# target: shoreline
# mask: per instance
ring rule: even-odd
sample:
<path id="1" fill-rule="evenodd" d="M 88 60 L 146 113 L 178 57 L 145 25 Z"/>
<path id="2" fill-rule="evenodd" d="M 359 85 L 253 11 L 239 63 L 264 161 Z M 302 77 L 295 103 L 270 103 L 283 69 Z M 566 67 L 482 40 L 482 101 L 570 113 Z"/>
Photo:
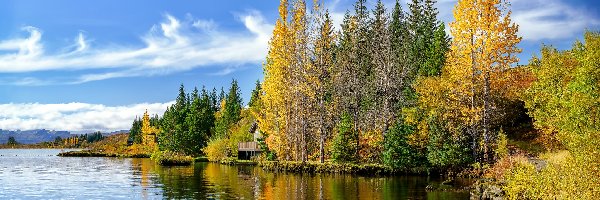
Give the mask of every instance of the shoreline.
<path id="1" fill-rule="evenodd" d="M 57 156 L 62 157 L 109 157 L 128 158 L 150 158 L 150 154 L 124 154 L 108 153 L 100 152 L 89 150 L 80 150 L 78 151 L 68 151 L 59 153 Z"/>
<path id="2" fill-rule="evenodd" d="M 29 145 L 18 145 L 12 146 L 4 145 L 0 145 L 0 149 L 86 149 L 86 147 L 72 147 L 54 146 L 41 146 L 36 144 L 33 144 Z"/>

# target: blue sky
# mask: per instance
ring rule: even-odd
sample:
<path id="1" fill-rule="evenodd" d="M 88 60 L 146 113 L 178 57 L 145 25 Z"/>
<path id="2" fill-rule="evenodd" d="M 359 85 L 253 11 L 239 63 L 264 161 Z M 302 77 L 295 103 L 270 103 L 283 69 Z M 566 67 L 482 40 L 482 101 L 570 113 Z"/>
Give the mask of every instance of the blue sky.
<path id="1" fill-rule="evenodd" d="M 174 98 L 181 83 L 189 87 L 227 88 L 233 77 L 239 81 L 246 102 L 255 81 L 262 78 L 262 63 L 266 55 L 268 42 L 277 14 L 278 1 L 195 1 L 191 0 L 171 1 L 118 1 L 114 0 L 92 1 L 60 0 L 56 1 L 6 0 L 0 2 L 0 129 L 26 129 L 41 128 L 76 131 L 111 130 L 128 129 L 133 118 L 147 109 L 152 113 L 161 114 Z M 524 50 L 521 56 L 523 64 L 539 49 L 542 43 L 553 45 L 563 49 L 569 48 L 575 39 L 580 39 L 585 29 L 600 30 L 600 3 L 596 1 L 570 0 L 512 0 L 513 20 L 520 25 L 520 33 L 524 38 L 520 46 Z M 327 0 L 324 5 L 331 11 L 335 22 L 339 24 L 346 9 L 351 9 L 353 1 Z M 440 12 L 439 18 L 447 23 L 452 21 L 452 9 L 457 0 L 439 0 L 437 5 Z M 384 1 L 390 9 L 395 1 Z M 367 4 L 372 5 L 376 2 L 369 0 Z"/>

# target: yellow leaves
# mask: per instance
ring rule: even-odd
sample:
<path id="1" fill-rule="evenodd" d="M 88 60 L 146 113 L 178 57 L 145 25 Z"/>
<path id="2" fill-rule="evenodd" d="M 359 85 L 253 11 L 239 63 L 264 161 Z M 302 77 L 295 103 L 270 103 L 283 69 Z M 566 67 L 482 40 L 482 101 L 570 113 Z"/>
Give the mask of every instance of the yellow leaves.
<path id="1" fill-rule="evenodd" d="M 359 142 L 359 157 L 362 162 L 367 163 L 380 163 L 380 155 L 383 149 L 383 142 L 384 138 L 382 133 L 378 131 L 367 131 L 362 133 Z"/>
<path id="2" fill-rule="evenodd" d="M 142 139 L 143 144 L 148 146 L 151 147 L 155 147 L 156 145 L 156 136 L 160 131 L 155 127 L 150 125 L 149 115 L 148 114 L 147 110 L 146 110 L 143 116 L 142 121 Z"/>
<path id="3" fill-rule="evenodd" d="M 291 82 L 291 75 L 294 71 L 292 69 L 293 54 L 295 50 L 298 37 L 294 32 L 302 27 L 302 19 L 305 14 L 305 8 L 295 9 L 292 17 L 292 22 L 288 21 L 288 8 L 289 2 L 285 0 L 280 2 L 279 11 L 280 16 L 273 31 L 273 36 L 269 44 L 269 51 L 267 57 L 267 61 L 263 67 L 265 76 L 262 88 L 261 97 L 264 107 L 261 114 L 256 118 L 261 131 L 268 135 L 266 142 L 268 146 L 272 149 L 280 156 L 286 154 L 286 148 L 284 148 L 287 128 L 287 119 L 289 118 L 291 94 L 294 86 Z M 294 5 L 295 8 L 302 7 L 301 5 Z"/>
<path id="4" fill-rule="evenodd" d="M 481 103 L 475 102 L 484 85 L 484 77 L 508 69 L 510 64 L 517 61 L 514 54 L 521 52 L 515 45 L 522 39 L 516 35 L 518 27 L 510 22 L 510 11 L 506 16 L 502 16 L 502 11 L 507 5 L 501 4 L 499 0 L 459 0 L 454 10 L 455 21 L 450 24 L 450 29 L 453 36 L 453 40 L 446 64 L 441 77 L 420 81 L 417 90 L 422 96 L 419 101 L 427 107 L 445 110 L 444 116 L 445 120 L 457 120 L 465 124 L 473 124 L 481 119 Z M 497 81 L 496 77 L 492 77 L 492 85 Z"/>
<path id="5" fill-rule="evenodd" d="M 540 156 L 541 159 L 534 162 L 523 158 L 517 161 L 511 168 L 508 174 L 505 174 L 506 186 L 503 188 L 507 195 L 508 199 L 599 199 L 600 193 L 597 188 L 600 184 L 598 177 L 598 173 L 594 173 L 593 166 L 587 164 L 574 158 L 568 151 L 560 151 L 555 153 L 548 153 Z"/>
<path id="6" fill-rule="evenodd" d="M 422 150 L 426 148 L 429 140 L 429 126 L 425 120 L 422 120 L 418 122 L 417 127 L 417 131 L 413 134 L 408 135 L 408 144 L 411 146 L 416 147 L 416 149 Z"/>

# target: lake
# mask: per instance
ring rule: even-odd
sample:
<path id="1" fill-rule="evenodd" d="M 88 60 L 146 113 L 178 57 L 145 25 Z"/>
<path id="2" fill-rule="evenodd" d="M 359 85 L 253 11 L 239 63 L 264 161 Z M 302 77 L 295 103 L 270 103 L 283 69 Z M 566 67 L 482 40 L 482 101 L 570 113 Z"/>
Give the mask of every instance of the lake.
<path id="1" fill-rule="evenodd" d="M 425 187 L 431 183 L 440 183 L 433 178 L 410 176 L 395 176 L 369 177 L 349 175 L 272 173 L 253 166 L 230 166 L 211 163 L 197 163 L 193 166 L 181 167 L 164 167 L 157 165 L 149 159 L 131 158 L 94 158 L 56 157 L 62 150 L 52 149 L 0 149 L 0 199 L 166 199 L 284 199 L 469 199 L 469 192 L 426 192 Z"/>

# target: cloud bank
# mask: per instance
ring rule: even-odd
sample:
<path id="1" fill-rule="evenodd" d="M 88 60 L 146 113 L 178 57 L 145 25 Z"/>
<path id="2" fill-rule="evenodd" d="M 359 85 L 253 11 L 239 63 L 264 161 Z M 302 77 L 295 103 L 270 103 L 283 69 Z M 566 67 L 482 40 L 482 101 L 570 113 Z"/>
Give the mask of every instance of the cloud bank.
<path id="1" fill-rule="evenodd" d="M 172 105 L 173 102 L 165 103 L 145 103 L 123 106 L 107 106 L 100 104 L 74 103 L 56 104 L 41 104 L 37 103 L 15 104 L 0 104 L 0 129 L 15 130 L 47 129 L 52 130 L 83 131 L 103 131 L 126 130 L 130 128 L 134 118 L 143 114 L 146 109 L 148 109 L 148 113 L 162 115 L 168 106 Z"/>
<path id="2" fill-rule="evenodd" d="M 252 11 L 246 14 L 238 16 L 238 20 L 244 25 L 246 31 L 230 32 L 218 29 L 218 24 L 211 20 L 194 19 L 188 16 L 189 19 L 181 20 L 167 14 L 163 22 L 153 26 L 140 40 L 144 44 L 140 47 L 131 47 L 124 44 L 96 47 L 90 41 L 86 35 L 91 33 L 79 33 L 71 46 L 64 47 L 65 50 L 57 53 L 47 52 L 42 41 L 43 30 L 32 26 L 26 26 L 22 30 L 28 33 L 28 37 L 11 39 L 0 41 L 0 73 L 11 74 L 18 74 L 31 72 L 60 71 L 79 72 L 71 77 L 30 77 L 15 79 L 5 78 L 0 84 L 27 85 L 75 84 L 121 77 L 146 76 L 160 75 L 189 70 L 193 68 L 220 65 L 230 71 L 232 67 L 248 63 L 259 63 L 264 60 L 273 25 L 267 23 L 259 12 Z"/>
<path id="3" fill-rule="evenodd" d="M 56 104 L 40 104 L 36 103 L 18 104 L 0 104 L 0 129 L 15 130 L 47 129 L 52 130 L 63 130 L 79 132 L 84 131 L 105 131 L 126 130 L 130 129 L 134 118 L 143 114 L 147 108 L 149 114 L 153 115 L 155 114 L 162 115 L 168 106 L 172 105 L 175 102 L 168 102 L 166 103 L 145 103 L 123 106 L 107 106 L 100 104 L 74 103 Z"/>

